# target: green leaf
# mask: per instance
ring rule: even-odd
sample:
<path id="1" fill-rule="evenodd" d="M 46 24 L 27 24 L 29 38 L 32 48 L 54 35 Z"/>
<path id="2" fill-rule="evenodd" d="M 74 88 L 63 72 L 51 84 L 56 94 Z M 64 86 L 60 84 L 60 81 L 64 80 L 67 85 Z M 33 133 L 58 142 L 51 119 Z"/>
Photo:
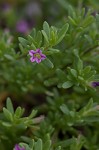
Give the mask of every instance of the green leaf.
<path id="1" fill-rule="evenodd" d="M 49 24 L 45 21 L 43 25 L 43 29 L 46 33 L 49 39 L 50 37 L 50 29 Z"/>
<path id="2" fill-rule="evenodd" d="M 8 120 L 12 122 L 13 120 L 13 118 L 11 112 L 9 111 L 4 107 L 3 110 L 3 112 L 5 116 Z"/>
<path id="3" fill-rule="evenodd" d="M 28 35 L 27 37 L 30 43 L 32 43 L 34 39 L 33 38 L 31 35 Z"/>
<path id="4" fill-rule="evenodd" d="M 45 31 L 43 30 L 42 29 L 42 33 L 46 42 L 47 42 L 48 45 L 49 43 L 48 37 Z"/>
<path id="5" fill-rule="evenodd" d="M 86 66 L 83 70 L 83 74 L 86 75 L 91 71 L 91 66 Z"/>
<path id="6" fill-rule="evenodd" d="M 23 115 L 24 111 L 25 110 L 20 107 L 16 107 L 18 108 L 15 110 L 15 115 L 19 118 Z"/>
<path id="7" fill-rule="evenodd" d="M 66 76 L 65 72 L 60 69 L 57 69 L 56 71 L 59 81 L 62 82 L 66 80 L 67 76 Z"/>
<path id="8" fill-rule="evenodd" d="M 84 21 L 82 25 L 82 27 L 86 28 L 88 26 L 94 21 L 94 17 L 92 16 L 88 16 Z"/>
<path id="9" fill-rule="evenodd" d="M 36 50 L 36 47 L 33 42 L 31 45 L 31 48 L 34 50 Z"/>
<path id="10" fill-rule="evenodd" d="M 71 74 L 76 78 L 77 76 L 77 71 L 74 69 L 70 69 Z"/>
<path id="11" fill-rule="evenodd" d="M 68 82 L 64 82 L 62 85 L 62 87 L 66 89 L 72 87 L 73 85 L 74 84 L 70 81 L 66 81 Z"/>
<path id="12" fill-rule="evenodd" d="M 9 112 L 10 111 L 13 115 L 14 113 L 14 109 L 10 98 L 7 98 L 7 101 L 6 106 Z"/>
<path id="13" fill-rule="evenodd" d="M 3 56 L 9 60 L 13 61 L 14 60 L 14 56 L 13 58 L 12 56 L 8 54 L 3 54 L 5 55 Z"/>
<path id="14" fill-rule="evenodd" d="M 92 39 L 89 35 L 85 34 L 84 37 L 86 38 L 86 42 L 87 41 L 91 44 L 93 44 L 93 40 Z"/>
<path id="15" fill-rule="evenodd" d="M 22 53 L 23 51 L 24 53 L 24 49 L 21 43 L 19 43 L 19 47 Z"/>
<path id="16" fill-rule="evenodd" d="M 33 116 L 34 118 L 37 113 L 37 110 L 32 110 L 31 114 L 28 116 L 30 120 L 31 118 L 32 120 Z"/>
<path id="17" fill-rule="evenodd" d="M 44 54 L 49 55 L 53 55 L 55 52 L 55 54 L 60 52 L 60 50 L 52 48 L 50 48 L 46 51 L 44 51 Z"/>
<path id="18" fill-rule="evenodd" d="M 93 104 L 93 99 L 91 98 L 87 105 L 84 107 L 79 111 L 79 115 L 83 116 L 87 116 L 90 112 L 91 108 L 92 110 Z"/>
<path id="19" fill-rule="evenodd" d="M 52 62 L 47 58 L 43 61 L 41 62 L 49 68 L 54 68 L 54 66 Z"/>
<path id="20" fill-rule="evenodd" d="M 56 44 L 56 37 L 54 31 L 52 29 L 51 34 L 50 42 L 51 46 L 57 45 Z"/>
<path id="21" fill-rule="evenodd" d="M 47 140 L 44 144 L 43 146 L 43 150 L 50 150 L 51 144 L 51 140 Z"/>
<path id="22" fill-rule="evenodd" d="M 69 114 L 69 110 L 67 106 L 64 104 L 60 106 L 61 111 L 65 114 L 68 115 Z"/>
<path id="23" fill-rule="evenodd" d="M 21 37 L 18 37 L 19 42 L 25 47 L 28 45 L 28 41 L 25 39 Z"/>
<path id="24" fill-rule="evenodd" d="M 32 139 L 29 144 L 29 147 L 33 150 L 34 144 L 34 139 Z"/>
<path id="25" fill-rule="evenodd" d="M 40 47 L 42 43 L 42 35 L 40 31 L 38 31 L 37 34 L 36 38 L 37 46 Z"/>
<path id="26" fill-rule="evenodd" d="M 88 80 L 89 80 L 94 77 L 94 75 L 97 73 L 95 72 L 97 71 L 93 70 L 88 73 L 84 74 L 84 78 Z"/>
<path id="27" fill-rule="evenodd" d="M 81 59 L 79 59 L 77 67 L 78 67 L 78 70 L 79 72 L 83 70 L 83 63 Z"/>
<path id="28" fill-rule="evenodd" d="M 75 55 L 74 62 L 74 66 L 77 70 L 79 74 L 81 74 L 83 70 L 83 61 L 78 57 L 80 56 Z"/>
<path id="29" fill-rule="evenodd" d="M 70 21 L 73 25 L 77 26 L 77 24 L 74 19 L 73 20 L 70 16 L 68 17 Z"/>
<path id="30" fill-rule="evenodd" d="M 12 124 L 7 122 L 3 122 L 2 120 L 2 125 L 8 128 L 12 126 Z"/>
<path id="31" fill-rule="evenodd" d="M 52 48 L 49 48 L 49 51 L 52 51 L 52 55 L 54 53 L 59 53 L 60 51 L 60 50 Z"/>
<path id="32" fill-rule="evenodd" d="M 59 147 L 54 150 L 61 150 L 61 146 L 59 146 Z"/>
<path id="33" fill-rule="evenodd" d="M 56 146 L 59 146 L 57 145 L 64 147 L 66 150 L 66 147 L 70 146 L 74 141 L 74 139 L 72 138 L 70 139 L 64 140 L 60 142 L 56 143 Z"/>
<path id="34" fill-rule="evenodd" d="M 74 138 L 73 137 L 74 141 L 70 146 L 70 150 L 74 150 L 73 149 L 77 150 L 81 150 L 83 145 L 85 142 L 84 138 L 80 135 L 79 134 L 78 138 Z M 75 147 L 75 148 L 74 149 L 74 147 Z"/>
<path id="35" fill-rule="evenodd" d="M 30 141 L 30 138 L 26 136 L 21 136 L 22 141 L 26 141 L 24 142 L 29 143 L 33 140 Z"/>
<path id="36" fill-rule="evenodd" d="M 67 22 L 61 29 L 58 34 L 58 39 L 56 43 L 56 44 L 60 43 L 65 36 L 66 33 L 69 27 L 69 24 Z"/>
<path id="37" fill-rule="evenodd" d="M 36 29 L 34 27 L 30 35 L 31 36 L 34 38 L 36 37 Z"/>
<path id="38" fill-rule="evenodd" d="M 39 140 L 35 143 L 34 150 L 42 150 L 42 140 L 41 139 L 37 139 Z"/>
<path id="39" fill-rule="evenodd" d="M 86 111 L 87 110 L 93 107 L 93 99 L 91 98 L 88 103 L 85 107 Z"/>

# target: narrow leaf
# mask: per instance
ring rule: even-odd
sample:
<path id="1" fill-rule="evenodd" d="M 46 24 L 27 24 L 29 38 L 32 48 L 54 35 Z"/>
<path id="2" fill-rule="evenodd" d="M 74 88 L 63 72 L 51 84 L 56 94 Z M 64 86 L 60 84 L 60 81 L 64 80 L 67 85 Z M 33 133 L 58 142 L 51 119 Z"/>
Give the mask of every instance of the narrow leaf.
<path id="1" fill-rule="evenodd" d="M 62 85 L 62 87 L 66 89 L 67 88 L 69 88 L 73 86 L 73 83 L 70 81 L 66 81 L 68 82 L 64 82 Z"/>
<path id="2" fill-rule="evenodd" d="M 69 27 L 69 25 L 70 24 L 66 23 L 59 32 L 58 35 L 58 39 L 56 43 L 57 44 L 61 42 L 65 35 Z"/>
<path id="3" fill-rule="evenodd" d="M 21 37 L 18 38 L 18 39 L 21 44 L 25 47 L 28 45 L 28 41 L 25 39 Z"/>
<path id="4" fill-rule="evenodd" d="M 40 139 L 35 143 L 34 150 L 42 150 L 42 140 Z"/>
<path id="5" fill-rule="evenodd" d="M 42 62 L 42 63 L 48 67 L 49 68 L 53 68 L 54 66 L 52 62 L 47 58 Z"/>
<path id="6" fill-rule="evenodd" d="M 5 108 L 3 108 L 3 112 L 5 116 L 8 120 L 12 122 L 13 120 L 13 118 L 11 112 L 9 111 Z"/>
<path id="7" fill-rule="evenodd" d="M 48 37 L 45 31 L 43 30 L 42 29 L 42 33 L 46 42 L 47 42 L 48 45 L 49 42 Z"/>
<path id="8" fill-rule="evenodd" d="M 50 29 L 49 24 L 45 21 L 43 25 L 43 29 L 46 33 L 49 38 L 50 38 Z"/>
<path id="9" fill-rule="evenodd" d="M 7 98 L 7 102 L 6 105 L 8 106 L 6 106 L 9 111 L 13 114 L 14 114 L 14 109 L 10 98 Z"/>

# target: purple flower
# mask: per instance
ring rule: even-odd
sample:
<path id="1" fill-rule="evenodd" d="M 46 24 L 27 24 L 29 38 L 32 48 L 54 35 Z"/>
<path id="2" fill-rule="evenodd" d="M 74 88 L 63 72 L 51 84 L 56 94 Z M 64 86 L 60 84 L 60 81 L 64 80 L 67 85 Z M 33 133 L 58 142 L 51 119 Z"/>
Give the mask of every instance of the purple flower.
<path id="1" fill-rule="evenodd" d="M 30 57 L 31 55 L 30 61 L 32 62 L 37 61 L 35 62 L 39 63 L 46 58 L 46 55 L 42 54 L 42 51 L 39 49 L 35 50 L 37 51 L 31 50 L 29 52 Z"/>
<path id="2" fill-rule="evenodd" d="M 17 143 L 14 148 L 14 150 L 25 150 L 25 148 L 21 148 Z"/>
<path id="3" fill-rule="evenodd" d="M 29 26 L 26 20 L 19 20 L 16 25 L 16 28 L 17 32 L 23 33 L 27 33 L 29 29 Z"/>
<path id="4" fill-rule="evenodd" d="M 2 8 L 3 12 L 7 13 L 11 10 L 11 6 L 7 3 L 4 3 L 2 6 Z"/>
<path id="5" fill-rule="evenodd" d="M 92 86 L 95 87 L 99 86 L 99 82 L 92 82 Z"/>

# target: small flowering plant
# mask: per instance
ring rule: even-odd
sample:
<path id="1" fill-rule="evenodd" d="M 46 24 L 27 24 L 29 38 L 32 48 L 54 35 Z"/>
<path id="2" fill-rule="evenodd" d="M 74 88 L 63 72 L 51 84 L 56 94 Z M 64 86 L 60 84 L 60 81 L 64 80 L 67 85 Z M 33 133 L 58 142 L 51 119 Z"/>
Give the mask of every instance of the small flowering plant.
<path id="1" fill-rule="evenodd" d="M 36 51 L 32 50 L 29 50 L 29 55 L 31 56 L 30 61 L 33 62 L 39 63 L 43 60 L 46 59 L 46 55 L 42 54 L 42 51 L 40 49 L 36 49 Z"/>
<path id="2" fill-rule="evenodd" d="M 24 20 L 17 19 L 18 21 L 16 25 L 16 31 L 22 33 L 23 37 L 18 37 L 19 43 L 17 43 L 17 38 L 15 33 L 13 37 L 8 34 L 11 34 L 0 30 L 0 112 L 0 150 L 73 150 L 99 150 L 99 89 L 95 87 L 99 87 L 99 35 L 99 14 L 96 14 L 96 10 L 92 11 L 88 10 L 89 6 L 81 10 L 81 6 L 86 6 L 88 2 L 71 0 L 69 1 L 64 0 L 48 1 L 46 0 L 44 10 L 50 6 L 51 9 L 44 11 L 43 19 L 45 19 L 49 22 L 48 24 L 45 20 L 41 31 L 38 24 L 36 30 L 34 27 L 30 34 L 29 33 L 31 25 L 26 22 L 26 20 L 30 20 L 27 15 L 27 19 L 23 16 Z M 50 10 L 50 14 L 54 13 L 53 19 L 47 16 L 47 14 Z M 8 99 L 4 108 L 5 100 L 9 95 L 13 100 Z M 7 21 L 12 24 L 15 17 L 10 17 L 13 18 Z M 54 7 L 60 10 L 58 13 L 54 11 Z M 93 4 L 95 1 L 97 9 L 98 0 L 96 0 L 91 3 Z M 24 108 L 18 107 L 16 106 L 19 105 L 26 107 Z M 73 2 L 73 7 L 69 4 Z M 0 25 L 4 26 L 0 20 Z M 38 111 L 38 117 L 35 116 Z M 35 3 L 39 3 L 39 1 L 35 1 Z M 24 10 L 22 14 L 26 14 Z M 32 109 L 31 115 L 29 114 Z M 54 26 L 50 26 L 51 23 Z M 26 3 L 30 1 L 25 1 Z M 19 12 L 21 11 L 21 6 Z M 12 104 L 13 101 L 14 107 Z"/>

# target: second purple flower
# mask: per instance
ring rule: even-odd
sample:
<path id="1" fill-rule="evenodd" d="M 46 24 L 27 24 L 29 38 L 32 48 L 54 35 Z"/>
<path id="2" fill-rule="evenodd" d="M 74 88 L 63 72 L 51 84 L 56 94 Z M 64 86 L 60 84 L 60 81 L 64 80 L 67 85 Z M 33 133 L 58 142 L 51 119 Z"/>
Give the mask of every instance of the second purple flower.
<path id="1" fill-rule="evenodd" d="M 18 144 L 16 144 L 14 150 L 25 150 L 25 148 L 21 148 Z"/>
<path id="2" fill-rule="evenodd" d="M 46 58 L 46 55 L 42 54 L 42 51 L 39 49 L 35 50 L 37 51 L 31 50 L 29 52 L 30 57 L 31 56 L 30 60 L 31 62 L 35 62 L 35 60 L 38 64 L 39 63 Z"/>
<path id="3" fill-rule="evenodd" d="M 92 87 L 96 87 L 99 86 L 99 82 L 98 81 L 94 82 L 96 81 L 92 82 Z"/>

